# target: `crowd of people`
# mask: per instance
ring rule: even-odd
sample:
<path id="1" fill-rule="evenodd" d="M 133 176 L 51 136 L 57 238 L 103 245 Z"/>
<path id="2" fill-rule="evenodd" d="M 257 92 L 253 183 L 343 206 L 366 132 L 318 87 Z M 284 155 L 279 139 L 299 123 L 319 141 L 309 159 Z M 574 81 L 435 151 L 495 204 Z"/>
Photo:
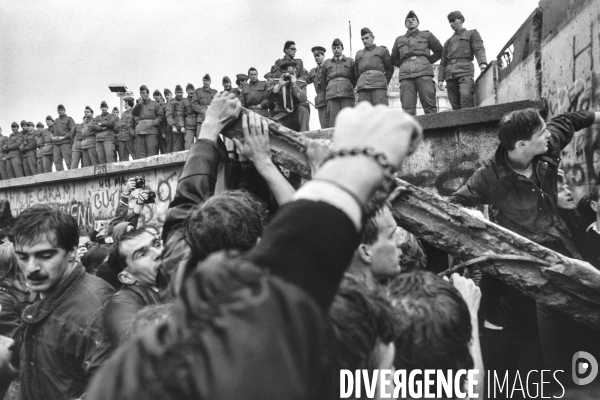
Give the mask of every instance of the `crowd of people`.
<path id="1" fill-rule="evenodd" d="M 445 80 L 452 109 L 474 107 L 474 57 L 482 70 L 488 66 L 482 39 L 477 31 L 463 28 L 465 17 L 458 11 L 448 14 L 450 25 L 455 32 L 443 46 L 430 31 L 419 31 L 419 18 L 411 10 L 404 21 L 408 31 L 394 41 L 391 54 L 386 47 L 375 45 L 373 32 L 368 28 L 361 29 L 361 38 L 364 48 L 358 51 L 354 59 L 344 55 L 344 45 L 340 39 L 334 39 L 331 48 L 333 56 L 326 59 L 326 49 L 320 45 L 311 48 L 317 66 L 308 71 L 302 60 L 295 57 L 297 49 L 294 41 L 287 41 L 283 47 L 284 56 L 275 63 L 261 82 L 256 68 L 250 68 L 246 74 L 237 74 L 234 88 L 229 77 L 222 78 L 223 92 L 236 93 L 244 107 L 297 131 L 309 131 L 310 113 L 307 86 L 313 84 L 316 94 L 313 106 L 317 110 L 321 128 L 333 127 L 339 110 L 363 101 L 373 104 L 388 104 L 388 88 L 395 67 L 399 68 L 400 93 L 402 109 L 415 116 L 418 95 L 425 113 L 437 113 L 433 64 L 440 60 L 438 84 L 442 91 Z M 211 88 L 212 78 L 206 73 L 199 89 L 189 82 L 184 90 L 180 84 L 173 89 L 155 90 L 150 99 L 150 90 L 144 84 L 140 88 L 140 98 L 124 97 L 125 111 L 120 115 L 117 107 L 110 110 L 105 100 L 100 105 L 100 112 L 95 115 L 93 107 L 85 106 L 83 120 L 79 123 L 67 115 L 64 105 L 57 105 L 58 118 L 48 115 L 45 122 L 12 122 L 10 136 L 4 137 L 0 128 L 0 178 L 7 179 L 51 172 L 77 168 L 142 158 L 190 149 L 200 132 L 207 109 L 218 90 Z"/>

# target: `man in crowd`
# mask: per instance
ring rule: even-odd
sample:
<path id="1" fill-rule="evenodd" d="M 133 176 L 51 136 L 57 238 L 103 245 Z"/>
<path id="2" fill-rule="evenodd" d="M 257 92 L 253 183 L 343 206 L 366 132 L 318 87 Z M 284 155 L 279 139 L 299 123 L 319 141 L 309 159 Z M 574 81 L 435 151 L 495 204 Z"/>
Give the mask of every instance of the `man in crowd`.
<path id="1" fill-rule="evenodd" d="M 158 151 L 162 154 L 166 154 L 167 146 L 167 142 L 166 135 L 167 131 L 166 110 L 167 105 L 165 99 L 160 91 L 156 89 L 153 94 L 154 101 L 158 103 L 162 110 L 163 114 L 163 118 L 159 127 L 159 134 L 157 135 L 158 147 Z"/>
<path id="2" fill-rule="evenodd" d="M 23 383 L 21 390 L 23 399 L 73 399 L 82 395 L 92 374 L 109 356 L 109 347 L 102 330 L 102 314 L 106 303 L 113 290 L 105 281 L 87 273 L 76 261 L 79 233 L 77 222 L 70 214 L 45 206 L 35 206 L 24 211 L 16 218 L 13 228 L 13 242 L 19 265 L 26 279 L 29 290 L 37 295 L 38 301 L 27 307 L 22 314 L 23 334 L 17 344 L 19 352 L 19 380 Z"/>
<path id="3" fill-rule="evenodd" d="M 365 47 L 357 52 L 354 64 L 354 74 L 357 80 L 358 101 L 367 101 L 374 105 L 382 104 L 388 106 L 387 87 L 394 73 L 394 68 L 389 51 L 384 47 L 374 45 L 374 36 L 372 32 L 368 27 L 361 30 L 361 39 Z"/>
<path id="4" fill-rule="evenodd" d="M 294 41 L 286 41 L 284 45 L 284 57 L 276 61 L 272 67 L 271 70 L 272 77 L 274 81 L 278 80 L 280 76 L 285 70 L 282 66 L 283 63 L 291 62 L 295 62 L 300 78 L 305 81 L 307 80 L 307 76 L 303 75 L 304 67 L 302 59 L 294 58 L 297 51 L 296 45 Z"/>
<path id="5" fill-rule="evenodd" d="M 474 89 L 475 91 L 473 59 L 476 58 L 479 66 L 482 71 L 487 67 L 487 60 L 484 46 L 480 34 L 475 30 L 467 30 L 463 26 L 465 20 L 460 10 L 449 13 L 448 18 L 451 27 L 455 32 L 451 38 L 446 41 L 444 45 L 438 73 L 438 88 L 443 91 L 443 82 L 446 81 L 446 86 L 448 93 L 448 98 L 454 110 L 474 107 Z"/>
<path id="6" fill-rule="evenodd" d="M 332 44 L 333 57 L 327 60 L 323 63 L 319 79 L 322 87 L 326 87 L 327 111 L 327 127 L 334 127 L 336 118 L 339 112 L 344 108 L 349 107 L 353 107 L 355 103 L 354 87 L 356 82 L 356 77 L 354 74 L 354 60 L 343 55 L 344 46 L 340 39 L 335 39 Z"/>
<path id="7" fill-rule="evenodd" d="M 84 117 L 82 125 L 82 141 L 81 145 L 82 153 L 82 162 L 84 167 L 93 166 L 98 165 L 99 162 L 96 147 L 96 133 L 94 130 L 95 122 L 93 116 L 93 110 L 87 105 L 84 110 Z"/>
<path id="8" fill-rule="evenodd" d="M 238 88 L 233 88 L 232 85 L 230 78 L 228 76 L 224 76 L 222 80 L 223 87 L 224 89 L 221 93 L 227 92 L 228 93 L 233 93 L 237 96 L 239 96 L 240 92 Z"/>
<path id="9" fill-rule="evenodd" d="M 248 70 L 249 79 L 249 83 L 243 86 L 239 97 L 242 105 L 242 107 L 250 109 L 255 112 L 264 117 L 269 117 L 269 100 L 267 99 L 269 92 L 269 87 L 266 81 L 258 81 L 258 71 L 253 67 Z"/>
<path id="10" fill-rule="evenodd" d="M 44 129 L 44 125 L 41 121 L 36 124 L 36 151 L 37 165 L 38 173 L 44 173 L 43 162 L 43 156 L 44 138 L 43 133 Z"/>
<path id="11" fill-rule="evenodd" d="M 6 167 L 6 153 L 4 147 L 6 144 L 8 138 L 6 136 L 2 135 L 2 128 L 0 128 L 0 179 L 4 180 L 9 179 Z"/>
<path id="12" fill-rule="evenodd" d="M 158 147 L 157 137 L 160 133 L 160 126 L 164 117 L 163 110 L 160 104 L 154 101 L 149 98 L 149 91 L 146 85 L 140 86 L 140 95 L 141 97 L 133 108 L 132 115 L 137 118 L 137 125 L 135 131 L 137 142 L 136 153 L 139 158 L 144 158 L 156 155 Z"/>
<path id="13" fill-rule="evenodd" d="M 114 143 L 115 135 L 114 128 L 116 123 L 114 115 L 112 113 L 108 113 L 108 106 L 106 102 L 102 100 L 100 107 L 102 111 L 101 114 L 95 117 L 95 123 L 94 127 L 96 140 L 96 151 L 98 158 L 99 164 L 103 164 L 116 162 Z"/>
<path id="14" fill-rule="evenodd" d="M 45 120 L 47 128 L 43 130 L 42 135 L 44 139 L 44 145 L 42 150 L 43 158 L 43 171 L 46 173 L 52 172 L 53 159 L 54 149 L 53 141 L 54 131 L 54 120 L 52 116 L 48 115 Z"/>
<path id="15" fill-rule="evenodd" d="M 130 154 L 134 160 L 136 159 L 134 138 L 135 136 L 135 126 L 132 114 L 132 108 L 134 104 L 134 99 L 128 96 L 123 99 L 125 110 L 122 115 L 120 129 L 116 136 L 117 142 L 117 150 L 120 162 L 129 161 Z"/>
<path id="16" fill-rule="evenodd" d="M 440 59 L 443 49 L 441 43 L 431 32 L 418 30 L 419 20 L 414 12 L 410 11 L 405 19 L 406 33 L 396 38 L 392 51 L 392 59 L 393 65 L 399 68 L 400 93 L 402 108 L 411 115 L 416 115 L 417 93 L 425 114 L 437 113 L 436 90 L 434 80 L 434 73 L 432 65 Z"/>
<path id="17" fill-rule="evenodd" d="M 75 124 L 74 120 L 70 117 L 66 115 L 66 111 L 64 106 L 61 103 L 57 108 L 59 116 L 55 121 L 53 127 L 54 127 L 53 146 L 54 144 L 53 160 L 55 165 L 56 171 L 64 171 L 63 159 L 67 169 L 71 167 L 71 154 L 72 144 L 70 138 L 70 134 Z"/>
<path id="18" fill-rule="evenodd" d="M 203 87 L 200 88 L 194 91 L 192 98 L 192 104 L 193 108 L 197 115 L 197 130 L 196 135 L 198 135 L 200 131 L 205 118 L 206 111 L 208 107 L 211 103 L 213 98 L 217 92 L 216 90 L 210 88 L 211 80 L 209 73 L 204 75 L 203 80 Z"/>
<path id="19" fill-rule="evenodd" d="M 185 127 L 184 140 L 184 149 L 189 150 L 191 146 L 194 142 L 195 137 L 197 128 L 197 116 L 192 104 L 193 96 L 195 89 L 192 83 L 188 83 L 186 87 L 187 97 L 184 98 L 182 102 L 182 109 L 184 120 Z"/>
<path id="20" fill-rule="evenodd" d="M 136 313 L 145 306 L 160 304 L 156 282 L 157 271 L 161 261 L 162 244 L 160 240 L 149 232 L 143 229 L 135 229 L 121 236 L 116 242 L 108 261 L 109 266 L 118 277 L 123 286 L 121 290 L 114 294 L 106 306 L 104 314 L 104 323 L 107 334 L 113 347 L 117 347 L 131 329 L 131 325 Z"/>
<path id="21" fill-rule="evenodd" d="M 299 80 L 297 74 L 297 67 L 294 61 L 289 61 L 280 64 L 280 68 L 285 72 L 279 76 L 278 83 L 271 88 L 268 97 L 269 100 L 275 103 L 274 119 L 286 127 L 296 131 L 309 131 L 310 110 L 307 102 L 306 87 L 306 83 Z"/>
<path id="22" fill-rule="evenodd" d="M 242 74 L 237 74 L 236 77 L 237 93 L 236 93 L 239 97 L 239 95 L 243 89 L 244 86 L 246 86 L 249 79 L 248 75 Z"/>
<path id="23" fill-rule="evenodd" d="M 175 98 L 170 100 L 168 103 L 166 116 L 167 120 L 168 132 L 170 132 L 167 151 L 172 152 L 178 152 L 184 150 L 184 144 L 185 126 L 183 89 L 180 85 L 176 85 L 175 90 Z"/>
<path id="24" fill-rule="evenodd" d="M 325 59 L 326 48 L 320 46 L 316 46 L 311 49 L 317 66 L 311 69 L 308 75 L 307 81 L 307 85 L 314 84 L 316 94 L 314 102 L 314 105 L 318 112 L 319 120 L 321 128 L 325 128 L 327 126 L 326 113 L 327 100 L 326 99 L 326 87 L 322 86 L 319 81 L 322 65 Z"/>
<path id="25" fill-rule="evenodd" d="M 474 207 L 480 204 L 493 205 L 495 222 L 535 242 L 569 257 L 579 257 L 579 253 L 572 241 L 568 227 L 558 214 L 557 203 L 557 174 L 562 149 L 569 144 L 575 132 L 600 121 L 600 112 L 595 113 L 584 111 L 559 115 L 546 124 L 536 109 L 526 109 L 512 112 L 504 116 L 500 122 L 498 132 L 500 144 L 493 158 L 473 174 L 466 184 L 449 197 L 449 201 L 467 207 Z M 570 371 L 571 357 L 577 349 L 569 353 L 587 330 L 584 326 L 543 307 L 537 306 L 539 331 L 545 363 L 548 368 Z M 508 305 L 512 310 L 509 315 L 523 315 L 513 324 L 503 330 L 515 329 L 515 338 L 536 335 L 530 322 L 536 319 L 536 308 L 534 302 L 523 296 L 514 295 Z"/>
<path id="26" fill-rule="evenodd" d="M 593 210 L 596 215 L 596 220 L 588 226 L 583 237 L 583 242 L 580 247 L 582 251 L 582 255 L 584 259 L 592 264 L 595 268 L 600 269 L 600 186 L 596 185 L 591 189 L 589 197 L 591 209 Z"/>
<path id="27" fill-rule="evenodd" d="M 80 162 L 83 167 L 83 153 L 81 145 L 82 145 L 83 137 L 82 133 L 83 127 L 83 122 L 79 124 L 75 124 L 71 134 L 71 139 L 73 143 L 72 152 L 72 158 L 71 169 L 75 169 L 79 168 Z M 85 112 L 84 115 L 85 118 Z"/>
<path id="28" fill-rule="evenodd" d="M 22 177 L 24 176 L 22 155 L 19 147 L 23 144 L 24 140 L 23 134 L 19 131 L 19 127 L 18 123 L 14 122 L 11 125 L 12 132 L 5 143 L 4 148 L 6 160 L 7 172 L 9 179 Z"/>
<path id="29" fill-rule="evenodd" d="M 28 122 L 25 132 L 23 136 L 23 142 L 20 149 L 22 156 L 24 171 L 25 176 L 32 176 L 38 174 L 37 167 L 36 150 L 37 144 L 36 137 L 35 126 L 33 122 Z"/>

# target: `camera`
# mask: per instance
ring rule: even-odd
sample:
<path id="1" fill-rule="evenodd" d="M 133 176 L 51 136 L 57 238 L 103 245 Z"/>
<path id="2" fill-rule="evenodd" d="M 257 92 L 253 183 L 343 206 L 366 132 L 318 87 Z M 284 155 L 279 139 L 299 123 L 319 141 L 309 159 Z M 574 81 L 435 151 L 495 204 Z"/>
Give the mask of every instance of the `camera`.
<path id="1" fill-rule="evenodd" d="M 138 204 L 154 204 L 156 201 L 156 193 L 152 191 L 147 190 L 143 190 L 139 193 L 137 201 Z M 144 200 L 139 197 L 143 194 L 146 194 L 146 199 Z"/>
<path id="2" fill-rule="evenodd" d="M 292 78 L 291 74 L 289 73 L 284 73 L 283 76 L 284 81 L 289 82 L 291 82 Z"/>
<path id="3" fill-rule="evenodd" d="M 142 177 L 135 177 L 135 188 L 138 189 L 144 189 L 145 187 L 145 179 Z"/>

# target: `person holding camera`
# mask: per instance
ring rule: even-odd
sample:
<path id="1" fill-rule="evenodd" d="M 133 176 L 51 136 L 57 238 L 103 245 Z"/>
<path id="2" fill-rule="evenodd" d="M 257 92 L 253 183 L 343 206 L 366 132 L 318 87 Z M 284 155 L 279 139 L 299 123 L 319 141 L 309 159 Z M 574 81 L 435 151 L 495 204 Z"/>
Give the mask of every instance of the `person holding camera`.
<path id="1" fill-rule="evenodd" d="M 343 108 L 355 106 L 355 99 L 354 88 L 356 81 L 356 77 L 354 73 L 354 60 L 343 55 L 344 46 L 340 39 L 335 39 L 332 44 L 332 49 L 334 56 L 323 63 L 320 73 L 319 81 L 322 87 L 326 87 L 327 112 L 327 124 L 326 128 L 334 127 L 336 118 L 338 114 Z"/>
<path id="2" fill-rule="evenodd" d="M 154 203 L 155 193 L 145 189 L 145 178 L 136 176 L 129 179 L 123 188 L 121 192 L 119 203 L 115 212 L 115 217 L 107 224 L 107 234 L 112 236 L 115 241 L 121 236 L 127 232 L 137 227 L 138 223 L 144 204 L 150 203 Z M 129 215 L 129 201 L 131 197 L 137 200 L 133 208 L 133 212 Z M 134 194 L 135 190 L 139 191 Z"/>
<path id="3" fill-rule="evenodd" d="M 297 76 L 297 65 L 295 61 L 288 61 L 280 65 L 283 72 L 279 77 L 277 84 L 272 87 L 269 91 L 268 99 L 275 102 L 275 114 L 273 118 L 287 128 L 299 131 L 309 131 L 309 125 L 310 111 L 307 99 L 306 89 L 307 85 L 306 82 L 299 80 Z"/>
<path id="4" fill-rule="evenodd" d="M 133 117 L 138 117 L 138 121 L 135 132 L 137 137 L 137 144 L 136 151 L 139 159 L 157 155 L 158 145 L 158 136 L 161 124 L 164 117 L 163 109 L 160 104 L 149 98 L 149 91 L 146 85 L 140 87 L 140 97 L 132 111 Z"/>

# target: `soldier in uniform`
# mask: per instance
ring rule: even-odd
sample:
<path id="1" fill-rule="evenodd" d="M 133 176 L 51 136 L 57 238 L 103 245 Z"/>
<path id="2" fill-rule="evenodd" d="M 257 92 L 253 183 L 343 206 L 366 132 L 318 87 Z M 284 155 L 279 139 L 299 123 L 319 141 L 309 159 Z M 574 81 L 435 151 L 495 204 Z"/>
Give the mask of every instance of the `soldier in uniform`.
<path id="1" fill-rule="evenodd" d="M 295 131 L 309 131 L 310 109 L 308 105 L 306 91 L 307 83 L 298 79 L 296 63 L 293 61 L 288 61 L 279 65 L 284 73 L 280 75 L 277 84 L 270 88 L 268 96 L 269 100 L 275 102 L 275 114 L 273 118 L 279 122 L 284 126 Z"/>
<path id="2" fill-rule="evenodd" d="M 41 121 L 36 124 L 36 150 L 37 168 L 39 174 L 44 173 L 43 164 L 43 158 L 44 136 L 43 138 L 44 125 Z"/>
<path id="3" fill-rule="evenodd" d="M 183 140 L 185 129 L 183 105 L 183 90 L 180 85 L 176 85 L 175 90 L 175 98 L 168 101 L 166 112 L 167 126 L 168 135 L 167 150 L 169 152 L 178 152 L 184 149 Z"/>
<path id="4" fill-rule="evenodd" d="M 209 74 L 205 74 L 203 78 L 203 87 L 200 88 L 194 91 L 192 98 L 192 105 L 194 110 L 197 114 L 197 134 L 199 135 L 201 128 L 203 122 L 204 122 L 206 111 L 212 100 L 217 91 L 210 88 L 211 80 Z"/>
<path id="5" fill-rule="evenodd" d="M 2 135 L 2 128 L 0 128 L 0 179 L 4 180 L 8 179 L 8 176 L 6 168 L 6 154 L 4 148 L 5 144 L 6 146 L 7 137 Z"/>
<path id="6" fill-rule="evenodd" d="M 189 82 L 186 87 L 187 97 L 183 99 L 182 104 L 182 109 L 184 120 L 185 127 L 184 142 L 184 149 L 189 150 L 191 146 L 194 142 L 197 126 L 197 116 L 192 104 L 193 96 L 195 92 L 194 86 Z"/>
<path id="7" fill-rule="evenodd" d="M 59 116 L 55 121 L 53 126 L 54 130 L 53 142 L 54 148 L 53 160 L 54 160 L 56 171 L 64 171 L 63 158 L 67 169 L 69 169 L 71 165 L 71 156 L 72 144 L 70 138 L 71 131 L 75 124 L 74 120 L 70 117 L 66 115 L 66 111 L 64 106 L 61 103 L 57 108 Z"/>
<path id="8" fill-rule="evenodd" d="M 135 126 L 134 119 L 132 115 L 132 108 L 134 104 L 134 98 L 129 96 L 124 98 L 124 102 L 125 110 L 122 115 L 120 129 L 116 136 L 117 140 L 117 150 L 120 162 L 129 161 L 130 154 L 134 161 L 136 158 L 134 138 L 135 138 Z"/>
<path id="9" fill-rule="evenodd" d="M 43 170 L 45 174 L 46 173 L 52 172 L 53 159 L 54 149 L 53 141 L 54 131 L 54 120 L 52 116 L 48 115 L 45 120 L 47 128 L 42 131 L 43 140 L 42 157 Z"/>
<path id="10" fill-rule="evenodd" d="M 249 76 L 245 74 L 237 74 L 236 77 L 236 83 L 238 91 L 237 95 L 239 96 L 239 95 L 242 91 L 244 86 L 246 86 L 248 84 Z"/>
<path id="11" fill-rule="evenodd" d="M 73 143 L 72 152 L 72 160 L 70 168 L 75 169 L 80 168 L 80 161 L 83 168 L 83 152 L 82 148 L 83 134 L 82 136 L 83 123 L 79 123 L 81 124 L 76 124 L 72 130 L 71 135 L 71 139 Z"/>
<path id="12" fill-rule="evenodd" d="M 24 137 L 23 143 L 20 148 L 22 155 L 25 176 L 32 176 L 38 174 L 37 165 L 36 152 L 37 142 L 36 137 L 35 124 L 30 121 L 27 124 L 26 134 L 25 132 Z"/>
<path id="13" fill-rule="evenodd" d="M 224 89 L 221 93 L 227 92 L 228 93 L 233 93 L 237 96 L 241 95 L 240 94 L 240 90 L 237 88 L 233 88 L 232 85 L 230 78 L 228 76 L 224 76 L 222 80 L 222 82 Z"/>
<path id="14" fill-rule="evenodd" d="M 22 155 L 19 149 L 24 140 L 23 135 L 19 130 L 19 124 L 14 121 L 11 125 L 12 132 L 6 141 L 3 147 L 6 157 L 7 174 L 9 179 L 23 177 L 24 175 L 22 160 Z"/>
<path id="15" fill-rule="evenodd" d="M 258 80 L 258 71 L 253 67 L 248 70 L 249 79 L 249 83 L 243 87 L 239 98 L 243 107 L 250 109 L 264 117 L 269 117 L 269 107 L 270 103 L 267 98 L 269 93 L 269 86 L 267 82 Z"/>
<path id="16" fill-rule="evenodd" d="M 284 57 L 276 61 L 275 62 L 271 69 L 272 77 L 275 83 L 281 75 L 283 69 L 282 64 L 287 62 L 292 61 L 296 63 L 296 67 L 300 74 L 299 78 L 306 82 L 308 77 L 303 74 L 304 68 L 303 62 L 301 59 L 295 58 L 295 55 L 297 50 L 296 45 L 294 41 L 287 41 L 284 46 Z"/>
<path id="17" fill-rule="evenodd" d="M 322 87 L 326 87 L 327 111 L 327 127 L 333 127 L 338 113 L 345 107 L 353 107 L 355 103 L 354 87 L 356 80 L 354 73 L 354 60 L 343 55 L 344 46 L 340 39 L 335 39 L 332 44 L 333 57 L 324 61 L 321 70 L 319 80 Z"/>
<path id="18" fill-rule="evenodd" d="M 438 39 L 429 31 L 419 31 L 419 19 L 414 12 L 410 11 L 405 20 L 405 25 L 408 29 L 405 34 L 396 38 L 391 54 L 393 65 L 399 67 L 400 97 L 403 110 L 412 115 L 416 115 L 417 92 L 425 114 L 437 113 L 436 91 L 434 79 L 434 73 L 432 65 L 440 59 L 442 52 L 442 46 Z"/>
<path id="19" fill-rule="evenodd" d="M 84 110 L 84 117 L 82 125 L 82 141 L 81 145 L 83 161 L 83 167 L 94 166 L 99 164 L 96 148 L 96 133 L 94 129 L 95 123 L 93 116 L 93 110 L 87 105 Z"/>
<path id="20" fill-rule="evenodd" d="M 158 141 L 157 136 L 160 135 L 160 127 L 164 118 L 163 109 L 161 105 L 149 98 L 149 91 L 146 85 L 140 86 L 140 95 L 141 97 L 133 108 L 132 115 L 138 119 L 135 133 L 138 141 L 136 151 L 138 158 L 144 158 L 153 156 L 157 154 L 158 146 Z"/>
<path id="21" fill-rule="evenodd" d="M 357 78 L 357 82 L 358 102 L 367 101 L 374 105 L 382 104 L 388 106 L 387 89 L 388 85 L 394 73 L 394 68 L 389 51 L 384 47 L 375 45 L 373 32 L 368 28 L 363 28 L 361 31 L 361 39 L 365 47 L 357 52 L 354 64 L 354 74 Z"/>
<path id="22" fill-rule="evenodd" d="M 100 107 L 102 111 L 101 114 L 95 117 L 95 124 L 92 129 L 95 130 L 96 144 L 96 151 L 98 158 L 99 164 L 103 164 L 116 162 L 115 154 L 114 141 L 115 136 L 114 129 L 116 122 L 113 114 L 108 112 L 108 104 L 103 100 Z"/>
<path id="23" fill-rule="evenodd" d="M 475 30 L 468 30 L 463 27 L 464 22 L 464 18 L 461 12 L 455 11 L 448 14 L 448 19 L 451 27 L 455 32 L 452 37 L 445 42 L 443 49 L 438 76 L 438 87 L 443 91 L 443 82 L 446 81 L 446 88 L 448 92 L 448 98 L 454 110 L 474 107 L 474 101 L 473 97 L 475 88 L 473 59 L 476 58 L 479 66 L 482 71 L 487 67 L 487 60 L 484 46 L 480 34 Z"/>
<path id="24" fill-rule="evenodd" d="M 325 128 L 327 126 L 326 113 L 327 100 L 326 99 L 326 88 L 320 85 L 319 78 L 320 74 L 323 62 L 324 62 L 326 49 L 320 46 L 316 46 L 311 49 L 318 67 L 316 67 L 311 69 L 308 75 L 307 85 L 313 84 L 316 92 L 315 101 L 314 105 L 318 112 L 319 120 L 321 128 Z"/>
<path id="25" fill-rule="evenodd" d="M 167 140 L 166 136 L 167 132 L 166 109 L 166 102 L 161 92 L 157 88 L 153 94 L 154 101 L 158 103 L 162 109 L 164 118 L 159 126 L 159 133 L 157 136 L 158 146 L 156 154 L 166 154 L 167 150 Z"/>

